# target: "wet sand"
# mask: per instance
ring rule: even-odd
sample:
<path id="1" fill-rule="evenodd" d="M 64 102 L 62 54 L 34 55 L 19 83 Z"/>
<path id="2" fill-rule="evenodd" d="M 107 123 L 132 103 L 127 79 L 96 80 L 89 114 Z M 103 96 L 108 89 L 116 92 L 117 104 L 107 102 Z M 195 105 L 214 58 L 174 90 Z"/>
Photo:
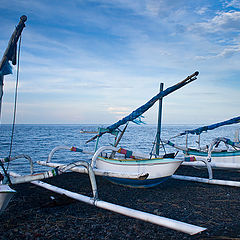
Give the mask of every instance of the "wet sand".
<path id="1" fill-rule="evenodd" d="M 212 185 L 170 179 L 164 183 L 154 188 L 144 189 L 139 189 L 129 188 L 112 184 L 102 177 L 97 177 L 99 199 L 124 206 L 185 222 L 207 228 L 207 230 L 199 234 L 192 236 L 156 225 L 138 220 L 92 206 L 85 203 L 79 202 L 49 191 L 29 183 L 16 185 L 12 187 L 18 192 L 10 203 L 7 209 L 1 216 L 0 221 L 0 239 L 125 239 L 236 239 L 240 239 L 240 189 L 235 187 Z M 45 181 L 54 185 L 92 197 L 90 183 L 87 175 L 74 173 L 68 173 Z M 239 174 L 222 171 L 214 172 L 214 178 L 236 179 L 240 179 Z M 179 174 L 197 174 L 201 176 L 207 176 L 206 171 L 198 171 L 191 168 L 182 167 L 176 172 Z"/>

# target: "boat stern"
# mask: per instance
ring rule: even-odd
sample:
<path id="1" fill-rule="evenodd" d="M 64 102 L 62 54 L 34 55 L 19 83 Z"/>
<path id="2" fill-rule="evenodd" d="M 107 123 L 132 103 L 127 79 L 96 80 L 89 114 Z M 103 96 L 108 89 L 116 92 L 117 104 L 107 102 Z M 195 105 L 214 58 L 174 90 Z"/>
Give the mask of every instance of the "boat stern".
<path id="1" fill-rule="evenodd" d="M 12 189 L 7 185 L 3 184 L 4 185 L 0 185 L 0 214 L 5 210 L 9 202 L 13 196 L 16 192 L 16 191 Z"/>

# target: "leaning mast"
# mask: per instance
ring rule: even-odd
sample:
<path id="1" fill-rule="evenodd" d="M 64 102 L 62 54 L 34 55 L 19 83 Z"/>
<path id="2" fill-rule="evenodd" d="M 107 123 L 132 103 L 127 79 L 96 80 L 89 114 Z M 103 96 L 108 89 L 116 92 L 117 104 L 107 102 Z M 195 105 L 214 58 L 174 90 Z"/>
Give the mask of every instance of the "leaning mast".
<path id="1" fill-rule="evenodd" d="M 27 17 L 24 15 L 23 14 L 20 18 L 20 20 L 13 33 L 8 43 L 8 45 L 4 53 L 0 63 L 0 121 L 1 119 L 1 110 L 3 93 L 3 89 L 4 75 L 7 75 L 12 73 L 11 65 L 10 65 L 9 61 L 11 61 L 13 65 L 17 65 L 16 64 L 17 43 L 25 26 L 25 22 L 27 21 Z"/>

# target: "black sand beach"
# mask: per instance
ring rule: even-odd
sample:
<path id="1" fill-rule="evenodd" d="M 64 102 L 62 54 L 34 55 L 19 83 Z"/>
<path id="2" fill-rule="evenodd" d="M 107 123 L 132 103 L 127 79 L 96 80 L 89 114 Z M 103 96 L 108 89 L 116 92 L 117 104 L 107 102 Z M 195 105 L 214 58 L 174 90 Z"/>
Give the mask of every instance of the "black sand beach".
<path id="1" fill-rule="evenodd" d="M 125 239 L 236 239 L 240 239 L 240 202 L 239 188 L 204 184 L 171 179 L 162 184 L 157 187 L 149 189 L 138 189 L 128 188 L 112 184 L 103 178 L 99 177 L 97 179 L 99 199 L 135 209 L 142 210 L 147 212 L 208 228 L 207 230 L 199 234 L 192 236 L 156 225 L 131 218 L 76 201 L 41 188 L 29 183 L 17 185 L 13 187 L 18 192 L 9 205 L 7 210 L 1 215 L 0 222 L 0 239 Z M 87 175 L 72 173 L 68 173 L 45 181 L 57 186 L 86 195 L 92 196 L 89 180 Z M 240 179 L 238 173 L 231 173 L 219 171 L 214 174 L 215 178 L 223 178 Z M 200 173 L 194 169 L 188 169 L 181 167 L 177 173 Z M 200 171 L 201 175 L 206 176 L 206 171 Z"/>

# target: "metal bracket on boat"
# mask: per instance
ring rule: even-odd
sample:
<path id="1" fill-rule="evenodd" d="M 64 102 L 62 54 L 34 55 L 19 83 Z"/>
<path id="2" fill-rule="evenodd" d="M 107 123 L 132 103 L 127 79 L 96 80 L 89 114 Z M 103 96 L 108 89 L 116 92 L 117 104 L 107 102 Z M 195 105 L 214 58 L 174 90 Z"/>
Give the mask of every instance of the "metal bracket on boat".
<path id="1" fill-rule="evenodd" d="M 240 148 L 240 144 L 235 142 L 232 142 L 230 139 L 222 137 L 218 137 L 220 138 L 215 138 L 212 142 L 208 150 L 208 154 L 207 159 L 210 163 L 211 161 L 211 155 L 213 151 L 215 145 L 217 145 L 221 142 L 224 142 L 227 147 L 227 149 L 229 145 L 233 147 Z"/>
<path id="2" fill-rule="evenodd" d="M 64 172 L 78 166 L 82 166 L 86 168 L 88 172 L 89 177 L 91 184 L 93 195 L 94 202 L 98 197 L 98 194 L 96 180 L 95 175 L 93 169 L 89 163 L 85 161 L 82 160 L 75 163 L 72 163 L 66 166 L 62 167 L 60 167 Z"/>
<path id="3" fill-rule="evenodd" d="M 46 162 L 50 162 L 55 152 L 61 149 L 70 150 L 71 150 L 71 148 L 67 146 L 58 146 L 54 148 L 53 148 L 50 153 L 49 152 L 48 158 Z"/>
<path id="4" fill-rule="evenodd" d="M 121 150 L 121 148 L 112 146 L 103 146 L 99 148 L 94 154 L 92 158 L 91 165 L 94 169 L 96 167 L 96 163 L 97 159 L 102 152 L 106 150 L 109 150 L 117 152 L 120 150 Z M 149 155 L 141 153 L 133 152 L 131 152 L 131 155 L 136 158 L 144 158 L 149 159 L 150 157 Z"/>
<path id="5" fill-rule="evenodd" d="M 54 148 L 53 148 L 49 154 L 47 161 L 46 161 L 47 163 L 51 161 L 52 158 L 56 151 L 63 149 L 75 152 L 79 152 L 92 155 L 94 154 L 93 152 L 89 152 L 79 148 L 66 146 L 58 146 Z"/>
<path id="6" fill-rule="evenodd" d="M 91 165 L 88 162 L 79 160 L 80 161 L 66 165 L 59 166 L 57 167 L 59 170 L 63 170 L 65 171 L 70 170 L 77 167 L 78 166 L 82 166 L 86 168 L 88 172 L 90 180 L 92 186 L 93 194 L 94 199 L 97 198 L 98 193 L 97 192 L 97 188 L 96 184 L 95 175 Z M 69 150 L 75 152 L 79 152 L 88 154 L 92 154 L 94 153 L 85 151 L 82 149 L 74 147 L 64 146 L 58 146 L 51 150 L 51 151 L 46 162 L 46 163 L 50 163 L 51 160 L 55 152 L 62 149 Z"/>
<path id="7" fill-rule="evenodd" d="M 3 164 L 17 159 L 24 158 L 28 160 L 30 164 L 30 172 L 32 175 L 34 171 L 33 166 L 33 162 L 30 156 L 24 154 L 20 154 L 22 155 L 18 155 L 13 157 L 8 158 L 4 158 L 0 159 L 0 160 Z"/>
<path id="8" fill-rule="evenodd" d="M 2 181 L 2 183 L 7 184 L 12 184 L 9 174 L 7 172 L 4 167 L 4 163 L 8 163 L 9 162 L 20 158 L 24 158 L 28 160 L 30 164 L 30 173 L 33 174 L 33 163 L 31 157 L 27 155 L 21 154 L 23 155 L 18 155 L 14 157 L 9 157 L 0 159 L 0 164 L 2 167 L 4 173 L 4 177 Z"/>
<path id="9" fill-rule="evenodd" d="M 212 168 L 208 160 L 202 159 L 200 160 L 198 160 L 204 162 L 206 165 L 208 172 L 208 178 L 209 180 L 213 179 L 213 175 Z"/>
<path id="10" fill-rule="evenodd" d="M 116 151 L 116 153 L 119 149 L 118 147 L 108 146 L 102 146 L 104 147 L 100 147 L 95 153 L 92 158 L 91 163 L 91 167 L 94 168 L 96 167 L 96 163 L 97 159 L 102 152 L 106 150 L 109 150 Z"/>
<path id="11" fill-rule="evenodd" d="M 72 169 L 78 166 L 82 166 L 86 168 L 88 172 L 92 188 L 93 195 L 93 199 L 97 199 L 98 197 L 97 187 L 96 182 L 95 175 L 91 166 L 88 162 L 82 160 L 77 162 L 68 164 L 69 165 L 63 165 L 46 172 L 34 174 L 35 175 L 28 175 L 22 176 L 13 172 L 11 172 L 9 173 L 12 178 L 11 179 L 12 184 L 17 184 L 21 183 L 34 181 L 48 178 L 59 175 Z"/>
<path id="12" fill-rule="evenodd" d="M 198 159 L 198 160 L 194 157 L 192 158 L 195 160 L 188 162 L 190 161 L 184 161 L 183 164 L 184 165 L 188 166 L 189 165 L 191 166 L 193 162 L 198 162 L 202 162 L 206 165 L 208 172 L 208 178 L 209 180 L 213 179 L 213 174 L 212 167 L 209 161 L 203 158 L 202 159 Z M 196 166 L 199 164 L 197 163 L 196 163 L 195 167 Z M 185 159 L 187 159 L 186 157 Z"/>
<path id="13" fill-rule="evenodd" d="M 208 168 L 209 174 L 209 178 L 205 178 L 190 176 L 176 175 L 172 175 L 172 179 L 191 181 L 203 183 L 218 185 L 229 186 L 236 187 L 240 187 L 240 182 L 238 181 L 225 180 L 217 179 L 213 179 L 212 172 L 212 168 L 219 168 L 232 169 L 239 170 L 240 168 L 240 164 L 234 163 L 230 164 L 232 163 L 225 164 L 227 163 L 218 163 L 208 162 L 207 160 L 203 161 L 198 160 L 197 162 L 193 164 L 193 162 L 183 162 L 183 165 L 187 166 L 204 167 L 204 163 Z"/>

